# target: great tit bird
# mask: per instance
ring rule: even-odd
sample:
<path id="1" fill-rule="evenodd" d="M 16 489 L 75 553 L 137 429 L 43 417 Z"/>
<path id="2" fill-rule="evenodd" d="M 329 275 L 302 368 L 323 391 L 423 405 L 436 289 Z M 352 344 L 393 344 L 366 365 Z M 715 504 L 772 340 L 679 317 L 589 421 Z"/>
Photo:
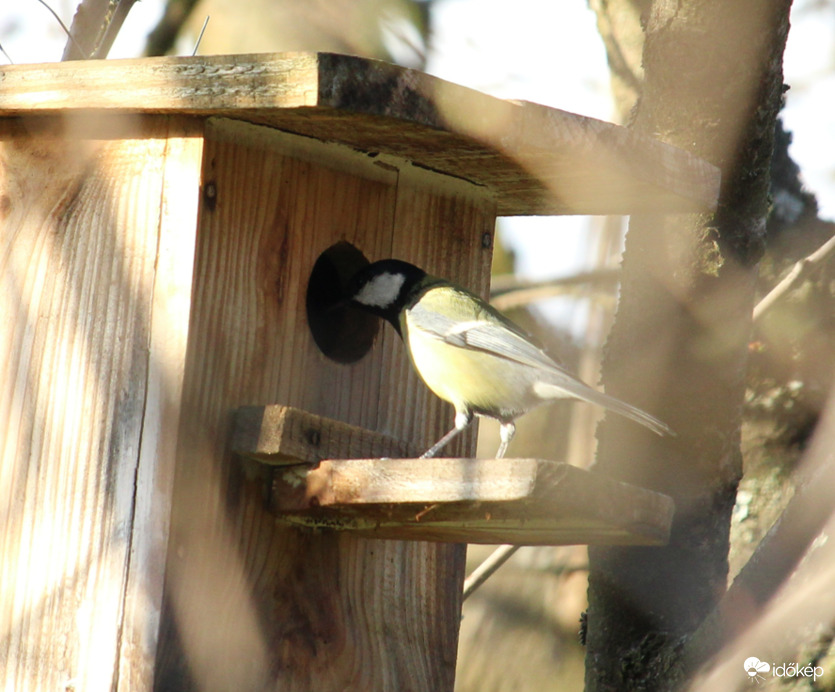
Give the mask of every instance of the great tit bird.
<path id="1" fill-rule="evenodd" d="M 366 266 L 353 277 L 348 290 L 351 301 L 361 308 L 389 321 L 401 336 L 414 368 L 432 392 L 455 407 L 455 426 L 421 456 L 432 457 L 471 423 L 474 415 L 496 418 L 501 424 L 498 458 L 503 456 L 515 432 L 514 420 L 535 407 L 559 399 L 578 399 L 596 404 L 635 421 L 660 435 L 673 433 L 667 425 L 642 410 L 591 388 L 567 372 L 538 347 L 524 331 L 473 293 L 442 279 L 429 275 L 414 265 L 395 259 L 384 259 Z"/>

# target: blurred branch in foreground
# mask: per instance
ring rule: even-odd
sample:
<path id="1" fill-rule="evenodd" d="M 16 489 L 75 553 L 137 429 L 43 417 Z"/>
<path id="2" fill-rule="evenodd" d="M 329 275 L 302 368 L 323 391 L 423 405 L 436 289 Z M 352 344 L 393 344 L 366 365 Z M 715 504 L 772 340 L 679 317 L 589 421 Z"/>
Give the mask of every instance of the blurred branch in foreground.
<path id="1" fill-rule="evenodd" d="M 377 58 L 419 69 L 425 64 L 430 29 L 429 14 L 431 2 L 410 0 L 284 0 L 277 2 L 270 0 L 253 0 L 243 3 L 233 0 L 167 0 L 163 16 L 148 36 L 144 51 L 149 57 L 171 53 L 180 40 L 193 45 L 203 18 L 210 15 L 213 19 L 202 45 L 201 54 L 227 54 L 273 52 L 331 52 Z"/>
<path id="2" fill-rule="evenodd" d="M 619 282 L 620 272 L 619 268 L 612 268 L 579 273 L 575 275 L 542 281 L 525 281 L 511 275 L 502 275 L 494 277 L 491 289 L 491 302 L 498 310 L 506 310 L 525 306 L 544 299 L 577 293 L 584 291 L 590 286 L 610 295 L 613 287 Z"/>
<path id="3" fill-rule="evenodd" d="M 719 209 L 713 217 L 632 215 L 625 246 L 618 317 L 608 337 L 602 375 L 607 391 L 647 410 L 662 413 L 678 437 L 661 440 L 640 439 L 618 421 L 607 418 L 600 427 L 596 471 L 670 495 L 678 507 L 668 546 L 650 549 L 590 546 L 588 630 L 586 656 L 586 689 L 591 692 L 616 689 L 671 690 L 685 686 L 680 647 L 716 607 L 727 584 L 730 524 L 743 464 L 739 443 L 757 263 L 764 249 L 765 221 L 769 209 L 768 184 L 775 125 L 782 97 L 782 54 L 788 30 L 790 3 L 724 2 L 720 0 L 694 0 L 684 3 L 652 3 L 644 17 L 643 90 L 632 127 L 692 153 L 722 168 Z M 605 3 L 609 10 L 627 3 Z"/>
<path id="4" fill-rule="evenodd" d="M 688 665 L 697 666 L 722 650 L 722 658 L 706 668 L 702 682 L 695 690 L 730 689 L 727 667 L 734 669 L 733 679 L 739 679 L 736 669 L 741 661 L 753 651 L 760 655 L 794 652 L 799 640 L 789 635 L 799 628 L 806 632 L 813 630 L 815 622 L 830 627 L 835 613 L 831 576 L 835 570 L 835 559 L 832 542 L 818 540 L 833 520 L 832 491 L 835 486 L 835 391 L 833 391 L 799 472 L 803 476 L 798 489 L 784 513 L 764 538 L 716 608 L 693 637 L 686 651 Z"/>

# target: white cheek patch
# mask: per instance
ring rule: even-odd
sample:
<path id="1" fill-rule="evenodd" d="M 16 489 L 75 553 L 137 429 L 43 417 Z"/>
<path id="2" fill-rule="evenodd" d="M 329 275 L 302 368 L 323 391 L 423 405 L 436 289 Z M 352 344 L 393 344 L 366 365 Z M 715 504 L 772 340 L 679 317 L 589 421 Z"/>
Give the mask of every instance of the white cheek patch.
<path id="1" fill-rule="evenodd" d="M 405 281 L 405 276 L 401 274 L 384 273 L 375 277 L 370 281 L 364 285 L 354 298 L 355 301 L 361 304 L 374 307 L 384 308 L 393 304 L 397 298 Z"/>

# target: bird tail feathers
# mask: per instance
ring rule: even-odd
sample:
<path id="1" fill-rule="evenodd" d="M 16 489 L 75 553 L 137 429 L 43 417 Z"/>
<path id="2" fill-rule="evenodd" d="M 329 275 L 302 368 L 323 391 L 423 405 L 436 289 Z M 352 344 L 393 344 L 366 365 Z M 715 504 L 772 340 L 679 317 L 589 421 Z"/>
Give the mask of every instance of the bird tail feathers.
<path id="1" fill-rule="evenodd" d="M 640 424 L 659 435 L 675 435 L 674 431 L 662 421 L 634 406 L 626 403 L 616 398 L 593 389 L 580 382 L 575 383 L 574 382 L 559 385 L 542 383 L 536 387 L 538 395 L 550 398 L 560 398 L 573 397 L 600 406 Z"/>

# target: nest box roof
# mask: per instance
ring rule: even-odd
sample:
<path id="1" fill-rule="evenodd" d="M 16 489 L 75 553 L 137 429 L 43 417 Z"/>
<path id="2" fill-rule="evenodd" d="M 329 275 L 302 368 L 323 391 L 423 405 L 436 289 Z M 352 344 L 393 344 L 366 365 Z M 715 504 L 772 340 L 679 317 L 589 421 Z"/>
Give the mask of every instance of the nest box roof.
<path id="1" fill-rule="evenodd" d="M 370 59 L 327 53 L 276 54 L 150 58 L 4 66 L 0 69 L 0 117 L 89 112 L 221 116 L 257 123 L 325 141 L 341 143 L 372 155 L 393 155 L 420 166 L 484 186 L 496 197 L 499 215 L 596 214 L 711 211 L 716 206 L 720 177 L 718 169 L 689 153 L 623 127 L 532 103 L 503 100 L 419 72 Z"/>

